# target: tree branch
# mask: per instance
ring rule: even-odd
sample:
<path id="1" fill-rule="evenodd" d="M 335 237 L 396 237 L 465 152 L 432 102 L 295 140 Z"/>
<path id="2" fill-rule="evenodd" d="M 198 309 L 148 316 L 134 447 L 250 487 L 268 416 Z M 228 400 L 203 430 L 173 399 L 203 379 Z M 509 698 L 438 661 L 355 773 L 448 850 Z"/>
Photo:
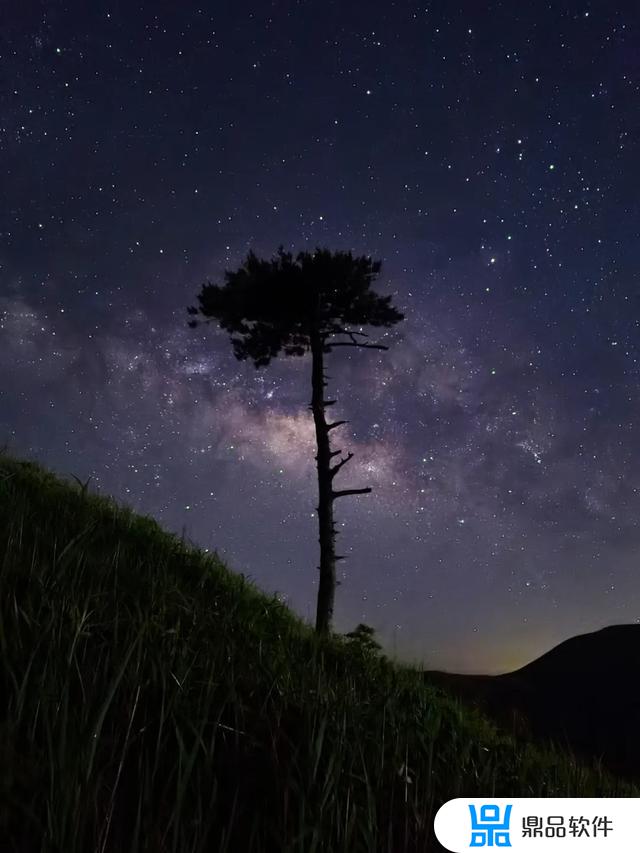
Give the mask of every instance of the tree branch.
<path id="1" fill-rule="evenodd" d="M 332 491 L 331 496 L 333 499 L 344 496 L 362 494 L 369 493 L 373 490 L 369 487 L 359 489 L 351 489 L 336 491 Z"/>
<path id="2" fill-rule="evenodd" d="M 359 331 L 350 330 L 344 329 L 334 329 L 331 334 L 344 334 L 349 335 L 352 339 L 356 335 L 363 337 L 369 337 L 369 334 Z"/>
<path id="3" fill-rule="evenodd" d="M 334 466 L 329 469 L 330 473 L 330 477 L 333 479 L 341 468 L 353 458 L 353 453 L 349 452 L 346 458 L 342 459 Z"/>
<path id="4" fill-rule="evenodd" d="M 335 347 L 350 347 L 367 348 L 383 350 L 388 350 L 388 347 L 380 344 L 373 344 L 353 342 L 352 343 L 344 342 L 334 342 L 326 345 L 325 349 L 330 350 Z"/>
<path id="5" fill-rule="evenodd" d="M 327 424 L 327 430 L 329 431 L 342 425 L 348 423 L 348 421 L 346 420 L 338 420 L 338 421 Z"/>
<path id="6" fill-rule="evenodd" d="M 323 400 L 320 405 L 324 408 L 333 405 L 338 401 L 334 400 Z M 313 404 L 309 404 L 308 408 L 313 411 Z"/>

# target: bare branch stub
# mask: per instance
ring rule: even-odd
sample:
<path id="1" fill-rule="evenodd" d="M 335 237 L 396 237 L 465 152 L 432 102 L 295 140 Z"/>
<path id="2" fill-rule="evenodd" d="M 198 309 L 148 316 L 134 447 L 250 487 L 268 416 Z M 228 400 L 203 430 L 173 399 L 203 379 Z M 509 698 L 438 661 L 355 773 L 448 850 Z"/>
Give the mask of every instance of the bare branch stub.
<path id="1" fill-rule="evenodd" d="M 334 466 L 329 469 L 331 478 L 333 479 L 341 468 L 346 464 L 352 459 L 354 454 L 350 451 L 347 455 L 347 457 L 341 460 Z"/>
<path id="2" fill-rule="evenodd" d="M 338 341 L 326 345 L 326 349 L 330 350 L 335 347 L 350 347 L 363 348 L 383 350 L 388 350 L 388 347 L 384 345 L 378 344 L 359 343 L 357 342 L 352 343 L 346 342 L 342 342 Z"/>
<path id="3" fill-rule="evenodd" d="M 366 487 L 359 489 L 349 489 L 337 491 L 333 491 L 331 494 L 332 498 L 336 499 L 337 498 L 350 495 L 354 495 L 370 493 L 372 491 L 371 487 Z"/>

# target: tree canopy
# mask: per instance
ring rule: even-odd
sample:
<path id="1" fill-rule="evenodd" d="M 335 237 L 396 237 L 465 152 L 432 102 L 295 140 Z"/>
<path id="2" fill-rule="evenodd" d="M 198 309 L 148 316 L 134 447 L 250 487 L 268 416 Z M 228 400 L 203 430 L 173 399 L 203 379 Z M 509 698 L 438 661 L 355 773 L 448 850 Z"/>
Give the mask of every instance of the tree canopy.
<path id="1" fill-rule="evenodd" d="M 238 270 L 225 272 L 224 285 L 204 284 L 198 296 L 199 306 L 188 308 L 190 314 L 206 318 L 205 323 L 216 318 L 222 328 L 230 332 L 234 353 L 239 360 L 251 359 L 257 367 L 265 366 L 282 352 L 289 356 L 302 356 L 308 351 L 312 334 L 317 333 L 323 338 L 325 352 L 338 345 L 383 348 L 378 345 L 355 341 L 367 335 L 359 331 L 354 331 L 349 327 L 366 325 L 388 328 L 404 318 L 391 304 L 392 297 L 375 294 L 370 288 L 380 271 L 380 263 L 365 256 L 354 257 L 351 252 L 332 252 L 327 249 L 318 249 L 313 253 L 301 252 L 295 257 L 281 247 L 271 260 L 260 259 L 252 251 Z M 340 334 L 350 336 L 350 342 L 326 341 L 331 336 Z M 200 320 L 192 320 L 189 325 L 196 326 Z"/>

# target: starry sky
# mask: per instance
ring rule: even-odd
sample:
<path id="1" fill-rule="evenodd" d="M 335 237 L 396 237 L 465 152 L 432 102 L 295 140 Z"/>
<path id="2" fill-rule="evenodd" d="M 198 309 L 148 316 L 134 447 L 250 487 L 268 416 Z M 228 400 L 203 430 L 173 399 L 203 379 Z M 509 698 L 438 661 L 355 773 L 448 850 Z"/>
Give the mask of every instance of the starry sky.
<path id="1" fill-rule="evenodd" d="M 389 351 L 337 350 L 327 357 L 334 416 L 350 419 L 335 445 L 356 454 L 339 478 L 340 488 L 372 485 L 372 494 L 337 501 L 339 567 L 335 628 L 344 632 L 365 620 L 399 659 L 460 672 L 502 672 L 519 666 L 571 635 L 640 618 L 640 367 L 639 360 L 640 174 L 640 8 L 633 2 L 512 3 L 310 0 L 156 3 L 53 1 L 4 4 L 0 25 L 0 443 L 65 475 L 73 474 L 212 551 L 312 622 L 315 616 L 318 552 L 309 357 L 279 359 L 263 370 L 235 360 L 226 334 L 212 326 L 189 329 L 186 312 L 206 279 L 218 282 L 252 250 L 269 258 L 280 244 L 292 252 L 325 246 L 373 256 L 384 264 L 377 286 L 407 317 L 386 336 Z"/>

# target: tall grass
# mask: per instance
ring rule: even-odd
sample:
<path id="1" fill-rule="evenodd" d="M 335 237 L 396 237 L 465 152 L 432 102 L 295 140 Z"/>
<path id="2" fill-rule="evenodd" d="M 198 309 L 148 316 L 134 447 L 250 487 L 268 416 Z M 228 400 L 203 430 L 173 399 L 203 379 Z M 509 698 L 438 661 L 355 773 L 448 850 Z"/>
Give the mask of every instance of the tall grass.
<path id="1" fill-rule="evenodd" d="M 476 714 L 428 685 L 417 670 L 396 666 L 337 637 L 322 642 L 276 599 L 265 596 L 214 557 L 187 546 L 151 521 L 77 486 L 60 481 L 37 466 L 4 456 L 0 458 L 0 696 L 0 839 L 14 851 L 180 851 L 274 851 L 292 853 L 383 851 L 390 853 L 438 849 L 432 836 L 433 816 L 441 803 L 458 795 L 626 796 L 634 791 L 596 769 L 586 770 L 565 754 L 513 741 Z"/>

